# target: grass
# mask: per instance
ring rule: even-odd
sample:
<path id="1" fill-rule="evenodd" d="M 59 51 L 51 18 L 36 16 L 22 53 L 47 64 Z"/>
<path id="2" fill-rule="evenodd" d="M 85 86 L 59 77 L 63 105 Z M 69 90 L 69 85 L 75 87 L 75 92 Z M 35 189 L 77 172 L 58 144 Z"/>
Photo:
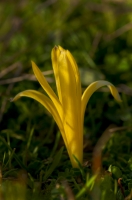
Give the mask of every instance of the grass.
<path id="1" fill-rule="evenodd" d="M 99 165 L 96 155 L 96 166 L 100 167 L 100 171 L 97 175 L 96 173 L 98 171 L 92 170 L 91 166 L 95 159 L 94 154 L 90 158 L 86 160 L 83 167 L 80 166 L 80 169 L 73 169 L 68 158 L 67 152 L 63 146 L 58 150 L 54 148 L 62 141 L 58 133 L 56 136 L 54 147 L 50 149 L 51 155 L 45 159 L 41 159 L 40 154 L 36 155 L 36 151 L 41 152 L 43 155 L 47 149 L 42 146 L 34 146 L 34 150 L 32 150 L 33 144 L 35 139 L 31 132 L 27 142 L 27 146 L 28 147 L 17 153 L 10 145 L 11 139 L 7 130 L 7 139 L 3 139 L 4 136 L 0 136 L 1 147 L 5 149 L 3 157 L 3 161 L 1 163 L 1 188 L 0 192 L 1 198 L 5 199 L 20 199 L 24 200 L 32 198 L 33 199 L 102 199 L 125 199 L 123 198 L 131 195 L 132 175 L 132 168 L 131 147 L 132 149 L 131 140 L 131 132 L 127 131 L 116 131 L 110 138 L 102 152 L 101 151 L 102 156 L 100 157 L 102 166 Z M 85 159 L 88 158 L 87 152 L 85 155 Z M 33 141 L 30 144 L 31 136 Z M 14 142 L 18 140 L 13 138 Z M 26 161 L 21 158 L 25 158 L 26 155 Z M 59 142 L 57 141 L 59 136 Z"/>

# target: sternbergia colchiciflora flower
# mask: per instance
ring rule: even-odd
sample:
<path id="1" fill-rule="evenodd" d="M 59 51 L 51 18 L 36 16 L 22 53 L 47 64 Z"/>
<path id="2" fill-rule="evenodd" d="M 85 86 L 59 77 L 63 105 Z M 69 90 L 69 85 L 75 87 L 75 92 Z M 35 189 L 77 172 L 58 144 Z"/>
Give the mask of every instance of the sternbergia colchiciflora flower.
<path id="1" fill-rule="evenodd" d="M 13 100 L 14 101 L 23 96 L 29 97 L 34 99 L 40 103 L 50 112 L 57 124 L 61 133 L 66 147 L 73 167 L 78 168 L 78 164 L 77 159 L 82 165 L 83 159 L 83 129 L 84 115 L 87 102 L 88 103 L 89 99 L 94 92 L 101 87 L 108 86 L 113 96 L 116 100 L 120 102 L 121 100 L 117 90 L 111 83 L 103 80 L 94 82 L 88 86 L 82 95 L 81 88 L 81 82 L 78 67 L 75 60 L 70 52 L 66 50 L 59 46 L 57 48 L 56 45 L 53 49 L 51 54 L 52 60 L 53 69 L 56 81 L 57 95 L 54 92 L 48 83 L 40 70 L 33 61 L 32 64 L 33 71 L 38 81 L 47 94 L 47 96 L 35 90 L 26 90 L 16 95 Z"/>

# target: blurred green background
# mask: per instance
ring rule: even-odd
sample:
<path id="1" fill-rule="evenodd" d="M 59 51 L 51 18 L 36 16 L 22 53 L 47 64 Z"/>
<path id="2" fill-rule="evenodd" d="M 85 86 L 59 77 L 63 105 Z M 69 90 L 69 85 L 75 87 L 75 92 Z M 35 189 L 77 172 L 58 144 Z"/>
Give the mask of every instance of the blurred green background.
<path id="1" fill-rule="evenodd" d="M 58 129 L 48 112 L 40 105 L 32 99 L 22 98 L 15 102 L 10 102 L 10 98 L 14 97 L 18 92 L 28 89 L 35 89 L 43 92 L 40 86 L 33 76 L 30 60 L 33 60 L 46 75 L 48 81 L 55 90 L 55 86 L 54 77 L 52 72 L 51 55 L 52 48 L 56 45 L 60 45 L 64 48 L 69 50 L 74 55 L 80 70 L 82 84 L 82 88 L 86 88 L 92 82 L 98 80 L 106 80 L 112 82 L 118 89 L 124 102 L 120 105 L 114 100 L 110 93 L 108 88 L 102 88 L 92 96 L 87 107 L 86 111 L 84 127 L 84 141 L 90 143 L 94 144 L 109 125 L 113 124 L 117 126 L 130 126 L 132 121 L 132 4 L 131 0 L 48 0 L 44 1 L 36 0 L 21 0 L 17 1 L 13 0 L 1 0 L 0 5 L 0 129 L 2 137 L 7 138 L 7 133 L 10 135 L 10 146 L 23 156 L 22 149 L 25 148 L 26 142 L 32 129 L 34 130 L 31 143 L 30 151 L 36 153 L 35 155 L 43 159 L 47 158 L 50 153 L 50 149 L 54 143 Z M 6 148 L 1 143 L 1 156 Z M 92 148 L 86 144 L 86 153 Z M 57 148 L 63 145 L 61 138 Z M 41 152 L 39 152 L 38 146 L 41 146 Z"/>

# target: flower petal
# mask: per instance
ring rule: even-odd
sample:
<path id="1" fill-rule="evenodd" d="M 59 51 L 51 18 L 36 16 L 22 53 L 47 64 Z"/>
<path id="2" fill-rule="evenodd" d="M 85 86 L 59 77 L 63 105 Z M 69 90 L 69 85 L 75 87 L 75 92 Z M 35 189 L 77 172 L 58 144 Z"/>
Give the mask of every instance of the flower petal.
<path id="1" fill-rule="evenodd" d="M 46 92 L 53 102 L 55 106 L 59 112 L 60 114 L 61 119 L 62 117 L 62 110 L 60 102 L 58 99 L 56 95 L 48 83 L 40 70 L 34 62 L 32 60 L 32 67 L 35 75 L 38 81 L 42 87 Z"/>
<path id="2" fill-rule="evenodd" d="M 81 86 L 80 89 L 78 88 L 79 82 L 77 85 L 77 78 L 78 74 L 76 74 L 75 70 L 74 61 L 71 62 L 71 61 L 67 55 L 67 51 L 61 49 L 61 53 L 58 59 L 58 70 L 60 82 L 61 88 L 60 86 L 62 98 L 62 106 L 64 114 L 64 120 L 63 120 L 69 148 L 70 148 L 71 152 L 70 158 L 71 158 L 72 165 L 77 168 L 77 164 L 73 157 L 73 154 L 82 164 L 82 156 L 83 144 L 82 129 L 80 121 L 81 121 L 81 92 L 80 94 Z M 80 80 L 78 77 L 78 81 Z"/>
<path id="3" fill-rule="evenodd" d="M 77 64 L 74 58 L 71 53 L 67 50 L 66 53 L 68 59 L 71 64 L 72 68 L 73 69 L 76 80 L 76 86 L 79 97 L 81 94 L 81 84 L 80 75 Z"/>
<path id="4" fill-rule="evenodd" d="M 95 91 L 101 87 L 106 86 L 108 86 L 111 92 L 111 93 L 116 100 L 120 102 L 121 102 L 121 99 L 117 90 L 114 85 L 107 81 L 98 81 L 94 82 L 87 87 L 82 96 L 81 103 L 81 112 L 82 122 L 84 118 L 84 114 L 86 106 L 90 98 Z"/>
<path id="5" fill-rule="evenodd" d="M 61 52 L 60 52 L 59 48 L 55 46 L 52 50 L 51 55 L 53 69 L 55 77 L 56 83 L 57 91 L 59 98 L 59 99 L 62 104 L 62 99 L 61 88 L 59 75 L 58 62 L 58 57 L 59 57 Z"/>
<path id="6" fill-rule="evenodd" d="M 45 95 L 37 91 L 33 90 L 25 90 L 25 91 L 18 93 L 12 100 L 12 101 L 16 101 L 17 100 L 21 97 L 29 97 L 37 101 L 43 105 L 51 114 L 56 122 L 59 128 L 61 133 L 62 133 L 62 136 L 67 147 L 67 141 L 64 130 L 63 124 L 61 120 L 60 116 L 56 108 L 51 100 Z"/>

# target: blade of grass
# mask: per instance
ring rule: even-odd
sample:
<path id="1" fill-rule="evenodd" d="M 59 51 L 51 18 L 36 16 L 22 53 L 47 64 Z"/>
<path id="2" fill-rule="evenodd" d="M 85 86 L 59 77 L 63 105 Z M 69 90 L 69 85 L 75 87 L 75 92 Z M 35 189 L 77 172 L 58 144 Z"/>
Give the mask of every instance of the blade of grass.
<path id="1" fill-rule="evenodd" d="M 13 155 L 15 159 L 20 166 L 22 168 L 26 170 L 27 170 L 27 167 L 23 164 L 19 158 L 15 153 L 15 151 Z M 4 144 L 7 148 L 9 150 L 12 152 L 13 152 L 12 148 L 8 145 L 4 138 L 3 139 L 0 135 L 0 139 Z"/>
<path id="2" fill-rule="evenodd" d="M 73 155 L 74 158 L 78 164 L 79 168 L 80 171 L 83 178 L 85 177 L 85 173 L 82 166 L 76 157 Z"/>
<path id="3" fill-rule="evenodd" d="M 34 131 L 34 127 L 33 127 L 30 132 L 27 144 L 27 149 L 28 149 L 31 143 L 32 138 Z"/>
<path id="4" fill-rule="evenodd" d="M 46 181 L 47 179 L 52 173 L 57 166 L 60 161 L 60 159 L 61 159 L 64 147 L 62 147 L 55 156 L 53 161 L 51 165 L 47 171 L 45 173 L 43 180 Z"/>
<path id="5" fill-rule="evenodd" d="M 15 151 L 15 149 L 13 149 L 12 152 L 10 150 L 9 158 L 7 162 L 4 167 L 5 169 L 9 163 L 9 167 L 11 170 L 11 161 L 13 157 L 13 155 Z"/>
<path id="6" fill-rule="evenodd" d="M 76 196 L 76 199 L 80 198 L 87 190 L 88 189 L 92 186 L 93 186 L 95 180 L 97 176 L 98 175 L 93 175 L 86 183 L 85 185 L 79 192 Z"/>
<path id="7" fill-rule="evenodd" d="M 57 132 L 56 138 L 52 151 L 50 155 L 50 157 L 54 157 L 53 156 L 57 148 L 59 142 L 60 136 L 61 135 L 60 132 Z"/>
<path id="8" fill-rule="evenodd" d="M 11 173 L 18 170 L 19 169 L 12 169 L 4 173 L 3 178 L 5 178 Z"/>
<path id="9" fill-rule="evenodd" d="M 28 156 L 29 152 L 28 154 L 29 150 L 29 149 L 33 135 L 34 131 L 34 127 L 30 130 L 28 139 L 26 147 L 24 153 L 23 158 L 23 162 L 25 166 L 27 166 Z"/>
<path id="10" fill-rule="evenodd" d="M 9 162 L 9 167 L 11 170 L 11 159 L 13 154 L 15 150 L 15 148 L 11 154 L 11 152 L 9 149 L 8 153 L 9 157 L 8 164 Z M 8 131 L 7 134 L 7 143 L 10 147 L 10 137 Z"/>

